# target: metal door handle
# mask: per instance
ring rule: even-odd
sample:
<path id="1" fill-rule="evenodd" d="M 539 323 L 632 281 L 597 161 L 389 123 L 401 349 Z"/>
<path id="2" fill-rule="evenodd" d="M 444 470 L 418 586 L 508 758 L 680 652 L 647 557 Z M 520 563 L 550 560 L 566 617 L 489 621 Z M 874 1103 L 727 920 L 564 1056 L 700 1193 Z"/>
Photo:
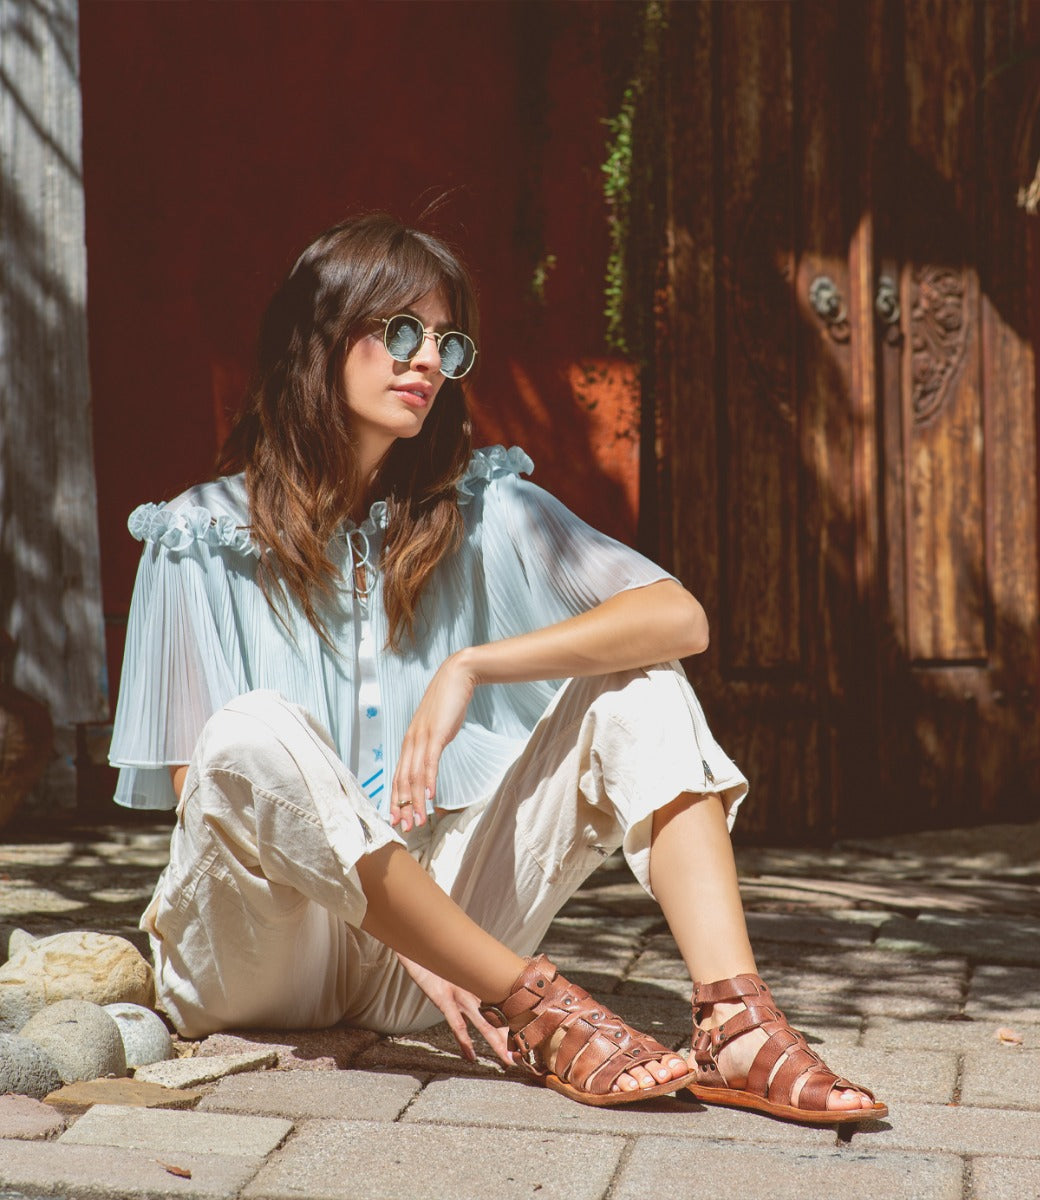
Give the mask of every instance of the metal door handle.
<path id="1" fill-rule="evenodd" d="M 897 284 L 890 276 L 882 275 L 878 280 L 875 302 L 875 311 L 880 321 L 886 328 L 886 340 L 891 344 L 897 344 L 901 337 L 900 321 L 901 317 L 901 309 Z"/>
<path id="2" fill-rule="evenodd" d="M 826 325 L 832 337 L 839 341 L 847 340 L 849 333 L 848 315 L 844 299 L 832 279 L 824 274 L 814 278 L 809 285 L 808 296 L 810 304 L 814 311 Z"/>

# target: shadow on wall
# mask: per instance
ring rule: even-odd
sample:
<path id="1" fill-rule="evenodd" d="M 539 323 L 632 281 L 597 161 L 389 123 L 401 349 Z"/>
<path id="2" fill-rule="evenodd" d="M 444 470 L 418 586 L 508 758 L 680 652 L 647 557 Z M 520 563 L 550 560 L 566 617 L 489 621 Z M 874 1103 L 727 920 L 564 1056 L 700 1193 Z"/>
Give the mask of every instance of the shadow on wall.
<path id="1" fill-rule="evenodd" d="M 56 722 L 65 724 L 99 718 L 105 709 L 95 489 L 87 370 L 82 190 L 78 80 L 76 6 L 72 0 L 4 5 L 0 44 L 0 123 L 5 135 L 0 157 L 0 301 L 4 310 L 0 347 L 0 623 L 16 640 L 12 682 L 48 704 Z"/>

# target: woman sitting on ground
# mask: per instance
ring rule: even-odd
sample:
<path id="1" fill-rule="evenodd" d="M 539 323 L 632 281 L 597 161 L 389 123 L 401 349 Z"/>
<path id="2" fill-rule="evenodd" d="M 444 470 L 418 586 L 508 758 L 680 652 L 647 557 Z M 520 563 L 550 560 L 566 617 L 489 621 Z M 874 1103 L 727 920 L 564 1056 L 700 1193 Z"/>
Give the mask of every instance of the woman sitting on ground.
<path id="1" fill-rule="evenodd" d="M 343 223 L 313 241 L 276 292 L 262 323 L 256 380 L 221 458 L 222 477 L 131 515 L 130 530 L 145 543 L 131 611 L 111 760 L 122 769 L 117 800 L 138 807 L 178 806 L 169 861 L 142 922 L 152 938 L 160 1002 L 181 1034 L 195 1038 L 225 1027 L 319 1028 L 343 1021 L 393 1035 L 425 1028 L 444 1016 L 471 1058 L 470 1021 L 506 1063 L 525 1066 L 551 1087 L 583 1103 L 609 1106 L 688 1088 L 702 1101 L 745 1107 L 802 1122 L 868 1121 L 887 1113 L 869 1092 L 835 1076 L 788 1024 L 756 971 L 739 897 L 729 829 L 747 782 L 714 740 L 677 659 L 704 651 L 709 637 L 703 608 L 678 582 L 643 557 L 590 528 L 524 476 L 533 466 L 520 448 L 471 451 L 464 379 L 476 361 L 477 313 L 469 275 L 443 242 L 378 215 Z M 659 901 L 693 982 L 694 1047 L 688 1060 L 635 1031 L 534 954 L 554 916 L 600 861 L 620 845 L 640 884 Z"/>

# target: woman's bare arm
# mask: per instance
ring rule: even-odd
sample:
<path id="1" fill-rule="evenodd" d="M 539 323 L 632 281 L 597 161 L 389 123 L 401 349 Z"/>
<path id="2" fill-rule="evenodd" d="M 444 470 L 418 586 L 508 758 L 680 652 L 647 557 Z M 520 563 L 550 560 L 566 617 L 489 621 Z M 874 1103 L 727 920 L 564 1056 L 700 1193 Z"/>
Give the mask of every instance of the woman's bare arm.
<path id="1" fill-rule="evenodd" d="M 179 802 L 184 781 L 188 768 L 187 764 L 182 765 L 174 765 L 169 767 L 169 771 L 174 791 Z"/>
<path id="2" fill-rule="evenodd" d="M 472 692 L 479 684 L 513 682 L 607 674 L 704 652 L 708 644 L 708 626 L 704 610 L 696 599 L 675 581 L 666 580 L 641 588 L 622 592 L 587 612 L 534 632 L 462 650 L 448 658 L 434 675 L 405 735 L 392 789 L 390 821 L 406 830 L 425 821 L 426 800 L 436 796 L 436 777 L 440 754 L 461 728 Z"/>

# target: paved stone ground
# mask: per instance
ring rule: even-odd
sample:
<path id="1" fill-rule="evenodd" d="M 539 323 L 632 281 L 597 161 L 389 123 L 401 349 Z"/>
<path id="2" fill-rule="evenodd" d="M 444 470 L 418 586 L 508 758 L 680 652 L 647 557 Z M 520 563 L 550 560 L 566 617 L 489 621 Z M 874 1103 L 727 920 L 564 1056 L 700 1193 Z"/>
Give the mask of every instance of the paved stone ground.
<path id="1" fill-rule="evenodd" d="M 579 1106 L 500 1070 L 489 1057 L 468 1065 L 455 1055 L 444 1026 L 419 1037 L 388 1039 L 358 1030 L 224 1034 L 179 1049 L 197 1056 L 275 1050 L 276 1069 L 233 1075 L 200 1087 L 191 1111 L 95 1104 L 80 1115 L 0 1109 L 0 1200 L 177 1197 L 319 1200 L 494 1200 L 529 1196 L 541 1200 L 657 1200 L 718 1193 L 773 1200 L 817 1194 L 921 1200 L 1027 1200 L 1040 1195 L 1040 832 L 1040 825 L 983 828 L 841 844 L 830 850 L 744 849 L 738 853 L 759 964 L 784 1006 L 838 1070 L 873 1087 L 890 1104 L 891 1117 L 845 1135 L 671 1099 L 604 1111 Z M 8 827 L 0 852 L 0 922 L 39 934 L 86 928 L 125 934 L 142 946 L 135 922 L 164 859 L 167 825 L 128 818 L 118 825 Z M 543 946 L 565 972 L 671 1046 L 689 1039 L 687 985 L 662 920 L 617 859 L 611 859 L 556 920 Z"/>

